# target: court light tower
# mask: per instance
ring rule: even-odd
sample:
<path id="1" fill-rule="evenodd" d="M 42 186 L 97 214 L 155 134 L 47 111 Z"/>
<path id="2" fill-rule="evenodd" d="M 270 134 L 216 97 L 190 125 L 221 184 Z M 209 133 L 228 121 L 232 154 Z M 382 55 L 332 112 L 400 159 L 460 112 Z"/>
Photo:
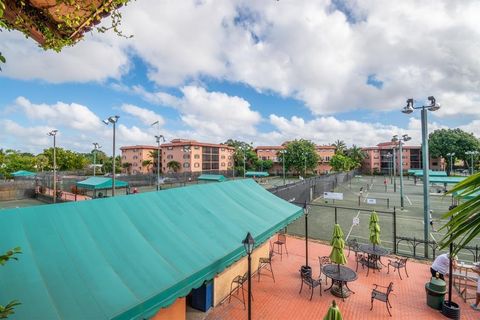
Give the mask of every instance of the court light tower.
<path id="1" fill-rule="evenodd" d="M 394 191 L 396 194 L 396 145 L 394 145 L 392 150 L 393 158 L 393 181 Z"/>
<path id="2" fill-rule="evenodd" d="M 93 170 L 94 168 L 93 173 L 94 178 L 96 175 L 96 157 L 97 151 L 102 147 L 99 144 L 99 143 L 94 142 L 93 144 L 94 148 L 93 153 L 93 166 L 94 164 Z"/>
<path id="3" fill-rule="evenodd" d="M 56 169 L 57 165 L 56 164 L 56 136 L 59 130 L 55 129 L 46 134 L 53 137 L 53 203 L 56 203 L 57 191 L 56 184 L 57 180 Z"/>
<path id="4" fill-rule="evenodd" d="M 388 166 L 387 165 L 388 174 L 390 177 L 391 179 L 391 160 L 393 156 L 392 155 L 389 151 L 385 156 L 387 158 L 387 162 Z"/>
<path id="5" fill-rule="evenodd" d="M 160 154 L 161 152 L 160 143 L 161 139 L 164 143 L 165 141 L 165 139 L 163 135 L 155 135 L 156 140 L 157 144 L 157 179 L 156 190 L 159 191 L 160 189 Z"/>
<path id="6" fill-rule="evenodd" d="M 401 111 L 406 114 L 412 114 L 416 108 L 421 110 L 422 145 L 422 155 L 423 177 L 423 186 L 424 208 L 424 239 L 425 243 L 424 247 L 425 251 L 425 258 L 428 258 L 428 245 L 427 245 L 429 237 L 429 206 L 430 208 L 429 199 L 429 162 L 428 139 L 428 130 L 427 111 L 436 111 L 440 109 L 440 105 L 436 103 L 436 99 L 432 96 L 429 96 L 428 99 L 430 101 L 430 105 L 424 106 L 414 107 L 414 100 L 411 98 L 407 99 L 407 104 Z"/>
<path id="7" fill-rule="evenodd" d="M 400 185 L 400 202 L 402 210 L 404 207 L 404 200 L 403 179 L 403 143 L 412 139 L 406 133 L 399 138 L 398 135 L 394 135 L 392 139 L 393 143 L 398 141 L 399 147 L 399 165 Z"/>
<path id="8" fill-rule="evenodd" d="M 471 175 L 475 174 L 474 173 L 474 157 L 479 154 L 479 152 L 475 150 L 473 151 L 469 151 L 465 152 L 466 155 L 470 155 L 471 157 L 471 169 L 470 167 Z"/>
<path id="9" fill-rule="evenodd" d="M 453 170 L 453 158 L 455 155 L 455 153 L 453 152 L 451 153 L 450 153 L 445 154 L 449 157 L 450 161 L 450 168 L 449 175 L 451 175 Z"/>
<path id="10" fill-rule="evenodd" d="M 116 167 L 115 150 L 115 144 L 116 124 L 118 121 L 119 117 L 120 116 L 116 115 L 115 116 L 111 116 L 103 121 L 106 125 L 112 124 L 113 126 L 113 138 L 112 159 L 112 197 L 116 196 L 115 195 L 115 172 Z"/>

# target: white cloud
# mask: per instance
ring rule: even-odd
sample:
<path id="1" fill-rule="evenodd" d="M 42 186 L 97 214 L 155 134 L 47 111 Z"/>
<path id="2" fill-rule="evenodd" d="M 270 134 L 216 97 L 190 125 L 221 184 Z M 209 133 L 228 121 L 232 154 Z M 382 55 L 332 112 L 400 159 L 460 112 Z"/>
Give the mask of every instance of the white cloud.
<path id="1" fill-rule="evenodd" d="M 9 119 L 0 120 L 0 136 L 2 143 L 0 148 L 9 148 L 29 152 L 37 151 L 40 148 L 46 147 L 52 144 L 51 137 L 47 137 L 47 133 L 54 129 L 52 126 L 27 126 L 29 127 L 22 126 L 15 122 Z"/>
<path id="2" fill-rule="evenodd" d="M 162 126 L 165 122 L 165 121 L 162 116 L 156 113 L 149 109 L 143 108 L 130 104 L 125 104 L 121 106 L 121 110 L 128 114 L 129 114 L 139 119 L 144 125 L 149 126 L 153 123 L 157 121 L 159 122 L 159 126 Z"/>
<path id="3" fill-rule="evenodd" d="M 109 40 L 109 35 L 99 34 L 95 36 L 87 34 L 86 39 L 74 46 L 65 48 L 59 53 L 50 50 L 46 51 L 38 47 L 33 39 L 27 39 L 18 31 L 5 32 L 0 32 L 0 41 L 2 45 L 2 54 L 7 58 L 7 63 L 2 66 L 2 76 L 25 80 L 40 79 L 53 83 L 74 82 L 104 81 L 109 78 L 119 78 L 129 70 L 128 54 L 116 44 Z"/>
<path id="4" fill-rule="evenodd" d="M 257 133 L 256 125 L 260 123 L 261 119 L 261 115 L 256 111 L 252 110 L 249 102 L 240 97 L 234 96 L 230 96 L 221 92 L 209 92 L 202 87 L 194 86 L 186 86 L 180 89 L 183 94 L 180 98 L 163 92 L 149 93 L 139 86 L 132 89 L 143 96 L 146 100 L 156 104 L 170 106 L 178 110 L 182 121 L 186 125 L 194 132 L 194 136 L 206 136 L 215 141 L 223 141 L 229 138 L 240 136 L 251 136 Z"/>
<path id="5" fill-rule="evenodd" d="M 47 123 L 52 126 L 61 126 L 81 130 L 95 130 L 101 127 L 101 120 L 88 107 L 75 103 L 68 104 L 60 102 L 51 105 L 45 104 L 35 104 L 23 97 L 18 97 L 15 101 L 16 106 L 21 108 L 29 119 L 45 121 Z"/>

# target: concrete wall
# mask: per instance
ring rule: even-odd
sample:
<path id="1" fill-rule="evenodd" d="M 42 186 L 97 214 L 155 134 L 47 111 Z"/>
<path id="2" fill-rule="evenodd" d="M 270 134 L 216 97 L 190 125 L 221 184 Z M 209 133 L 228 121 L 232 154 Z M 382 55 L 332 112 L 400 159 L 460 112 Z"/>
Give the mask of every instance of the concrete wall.
<path id="1" fill-rule="evenodd" d="M 23 199 L 28 198 L 33 198 L 35 195 L 35 180 L 25 180 L 27 181 L 22 181 L 8 182 L 0 183 L 0 201 L 7 201 Z"/>
<path id="2" fill-rule="evenodd" d="M 246 256 L 232 265 L 214 278 L 214 306 L 216 306 L 223 300 L 227 297 L 230 292 L 230 286 L 233 279 L 234 278 L 239 275 L 243 276 L 248 267 L 247 260 Z M 269 242 L 267 241 L 253 251 L 252 256 L 252 274 L 257 271 L 259 259 L 261 257 L 268 257 L 269 251 Z M 254 286 L 254 282 L 252 280 L 252 287 Z"/>
<path id="3" fill-rule="evenodd" d="M 163 308 L 159 310 L 159 312 L 150 320 L 185 320 L 186 318 L 186 299 L 184 298 L 178 298 L 172 305 L 167 308 Z"/>

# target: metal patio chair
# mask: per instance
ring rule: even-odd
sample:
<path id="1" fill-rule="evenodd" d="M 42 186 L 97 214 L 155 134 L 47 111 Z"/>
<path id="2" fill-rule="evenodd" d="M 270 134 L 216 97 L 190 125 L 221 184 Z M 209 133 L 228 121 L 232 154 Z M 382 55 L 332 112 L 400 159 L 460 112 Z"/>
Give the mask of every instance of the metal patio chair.
<path id="1" fill-rule="evenodd" d="M 245 289 L 244 284 L 248 284 L 248 271 L 242 276 L 239 275 L 232 279 L 229 296 L 229 303 L 231 302 L 231 298 L 232 296 L 237 299 L 243 303 L 244 309 L 246 309 L 245 299 L 245 295 L 244 293 Z M 239 290 L 243 291 L 242 292 L 242 299 L 233 294 L 236 290 L 237 295 Z M 253 292 L 251 296 L 252 298 L 253 301 Z"/>
<path id="2" fill-rule="evenodd" d="M 300 271 L 301 275 L 301 287 L 299 293 L 299 295 L 302 291 L 304 283 L 311 291 L 310 301 L 313 297 L 314 289 L 317 287 L 321 287 L 319 288 L 320 294 L 321 297 L 322 295 L 322 290 L 321 279 L 313 279 L 310 272 L 304 272 Z"/>
<path id="3" fill-rule="evenodd" d="M 319 261 L 320 273 L 319 278 L 320 280 L 323 273 L 322 270 L 323 265 L 330 264 L 331 264 L 331 260 L 329 256 L 320 256 L 318 257 Z M 325 285 L 327 285 L 327 281 L 328 279 L 325 275 Z"/>
<path id="4" fill-rule="evenodd" d="M 288 257 L 288 252 L 286 242 L 286 235 L 283 233 L 279 233 L 277 237 L 277 239 L 274 243 L 274 249 L 276 244 L 277 246 L 277 251 L 274 252 L 278 254 L 279 254 L 282 261 L 283 251 L 283 246 L 285 246 L 285 251 Z"/>
<path id="5" fill-rule="evenodd" d="M 372 289 L 371 298 L 371 311 L 373 308 L 373 302 L 375 299 L 386 303 L 386 307 L 388 312 L 391 318 L 392 315 L 389 308 L 392 308 L 389 298 L 390 295 L 393 290 L 393 282 L 389 282 L 391 283 L 387 287 L 374 284 L 375 288 Z M 379 287 L 387 289 L 385 290 L 387 291 L 382 291 L 378 290 Z"/>
<path id="6" fill-rule="evenodd" d="M 270 242 L 269 256 L 267 257 L 260 257 L 257 271 L 258 277 L 258 281 L 260 281 L 261 271 L 263 269 L 265 269 L 271 273 L 271 277 L 275 283 L 275 279 L 271 262 L 272 262 L 273 254 L 274 256 L 273 247 L 271 243 Z"/>
<path id="7" fill-rule="evenodd" d="M 400 269 L 404 269 L 407 276 L 409 278 L 406 266 L 408 258 L 396 258 L 395 260 L 387 259 L 389 260 L 388 267 L 388 272 L 386 273 L 389 273 L 389 268 L 391 265 L 394 269 L 393 271 L 397 270 L 401 280 L 402 280 L 402 275 L 401 277 Z"/>

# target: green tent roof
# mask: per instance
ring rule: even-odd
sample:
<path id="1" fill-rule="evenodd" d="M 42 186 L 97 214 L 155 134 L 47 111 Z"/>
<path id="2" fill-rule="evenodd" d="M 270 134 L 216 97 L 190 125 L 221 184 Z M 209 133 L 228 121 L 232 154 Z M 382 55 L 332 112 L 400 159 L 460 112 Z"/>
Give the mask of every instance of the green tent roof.
<path id="1" fill-rule="evenodd" d="M 247 171 L 245 174 L 246 177 L 265 177 L 269 176 L 269 173 L 267 172 L 259 172 L 251 171 Z"/>
<path id="2" fill-rule="evenodd" d="M 432 177 L 446 177 L 447 175 L 448 174 L 444 171 L 431 171 L 430 169 L 429 174 L 429 176 Z M 421 171 L 414 172 L 413 174 L 418 177 L 423 177 L 423 170 L 419 170 Z"/>
<path id="3" fill-rule="evenodd" d="M 467 195 L 463 195 L 461 194 L 465 192 L 465 190 L 458 190 L 460 191 L 453 192 L 453 196 L 456 197 L 461 197 L 461 198 L 466 200 L 470 200 L 476 197 L 480 196 L 480 190 L 474 192 Z"/>
<path id="4" fill-rule="evenodd" d="M 36 173 L 24 170 L 20 170 L 15 172 L 14 173 L 13 171 L 12 176 L 17 177 L 26 177 L 35 176 L 36 174 Z"/>
<path id="5" fill-rule="evenodd" d="M 215 181 L 222 182 L 227 180 L 227 178 L 226 177 L 222 175 L 208 174 L 201 174 L 198 178 L 198 180 L 205 181 Z"/>
<path id="6" fill-rule="evenodd" d="M 82 188 L 92 190 L 98 190 L 111 189 L 112 187 L 112 178 L 98 177 L 90 177 L 85 180 L 76 183 L 77 188 Z M 120 180 L 115 179 L 115 187 L 118 188 L 124 188 L 128 187 L 128 183 Z"/>
<path id="7" fill-rule="evenodd" d="M 153 192 L 77 202 L 4 210 L 1 215 L 0 252 L 19 245 L 23 252 L 18 261 L 10 261 L 0 268 L 0 301 L 20 300 L 22 304 L 16 308 L 15 319 L 70 319 L 140 319 L 152 317 L 160 307 L 167 306 L 208 280 L 245 255 L 242 241 L 249 230 L 258 245 L 268 240 L 274 233 L 302 215 L 302 209 L 271 194 L 251 179 L 204 184 Z"/>
<path id="8" fill-rule="evenodd" d="M 451 184 L 455 184 L 460 182 L 467 178 L 465 177 L 436 177 L 434 176 L 429 178 L 429 182 L 432 183 Z"/>

